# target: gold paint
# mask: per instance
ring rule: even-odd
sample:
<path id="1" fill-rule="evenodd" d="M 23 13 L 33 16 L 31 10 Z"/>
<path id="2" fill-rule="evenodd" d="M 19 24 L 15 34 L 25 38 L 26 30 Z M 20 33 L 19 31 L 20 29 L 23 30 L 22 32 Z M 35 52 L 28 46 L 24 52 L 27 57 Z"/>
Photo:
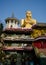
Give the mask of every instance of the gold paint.
<path id="1" fill-rule="evenodd" d="M 32 15 L 31 11 L 27 11 L 26 14 L 26 18 L 21 20 L 21 26 L 27 28 L 31 28 L 32 26 L 32 25 L 36 24 L 36 20 L 34 19 L 32 19 Z"/>

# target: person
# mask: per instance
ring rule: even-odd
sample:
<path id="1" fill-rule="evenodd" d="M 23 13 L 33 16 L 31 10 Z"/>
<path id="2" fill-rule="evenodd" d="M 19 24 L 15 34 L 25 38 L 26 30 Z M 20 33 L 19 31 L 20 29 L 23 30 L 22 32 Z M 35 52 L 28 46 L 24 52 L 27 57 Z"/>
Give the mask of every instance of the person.
<path id="1" fill-rule="evenodd" d="M 27 11 L 26 14 L 26 18 L 25 19 L 21 19 L 21 27 L 27 28 L 31 28 L 33 24 L 34 26 L 36 24 L 36 20 L 34 19 L 32 19 L 32 15 L 31 11 Z"/>

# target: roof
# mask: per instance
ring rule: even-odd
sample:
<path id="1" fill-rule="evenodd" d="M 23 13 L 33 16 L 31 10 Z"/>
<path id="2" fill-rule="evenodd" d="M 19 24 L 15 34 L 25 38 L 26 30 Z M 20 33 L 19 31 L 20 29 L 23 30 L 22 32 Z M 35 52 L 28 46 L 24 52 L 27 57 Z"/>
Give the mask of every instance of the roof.
<path id="1" fill-rule="evenodd" d="M 46 29 L 46 23 L 37 23 L 37 24 L 32 26 L 33 29 L 44 29 L 42 28 Z"/>
<path id="2" fill-rule="evenodd" d="M 18 20 L 14 15 L 14 13 L 12 13 L 12 16 L 5 19 L 5 21 L 10 20 L 14 20 L 18 21 Z"/>
<path id="3" fill-rule="evenodd" d="M 46 23 L 37 23 L 37 25 L 42 26 L 46 26 Z"/>
<path id="4" fill-rule="evenodd" d="M 18 33 L 22 34 L 21 33 L 25 34 L 33 32 L 32 31 L 31 27 L 30 29 L 22 28 L 7 28 L 2 31 L 6 33 L 11 33 L 9 34 L 13 33 L 17 33 L 20 34 Z"/>
<path id="5" fill-rule="evenodd" d="M 5 19 L 5 21 L 12 20 L 20 21 L 16 18 L 9 17 Z"/>
<path id="6" fill-rule="evenodd" d="M 34 41 L 41 40 L 46 40 L 46 36 L 40 36 L 36 38 L 35 37 Z"/>

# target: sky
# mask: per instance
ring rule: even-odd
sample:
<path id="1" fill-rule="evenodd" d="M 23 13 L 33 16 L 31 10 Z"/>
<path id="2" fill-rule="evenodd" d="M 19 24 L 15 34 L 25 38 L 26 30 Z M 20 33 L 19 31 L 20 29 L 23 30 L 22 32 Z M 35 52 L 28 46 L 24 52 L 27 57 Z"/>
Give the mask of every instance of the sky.
<path id="1" fill-rule="evenodd" d="M 32 18 L 36 19 L 38 23 L 39 22 L 46 23 L 46 0 L 0 0 L 0 22 L 2 22 L 5 26 L 5 20 L 7 17 L 11 17 L 13 12 L 14 14 L 14 15 L 17 19 L 21 20 L 21 19 L 25 18 L 25 14 L 27 10 L 30 10 L 32 13 Z"/>

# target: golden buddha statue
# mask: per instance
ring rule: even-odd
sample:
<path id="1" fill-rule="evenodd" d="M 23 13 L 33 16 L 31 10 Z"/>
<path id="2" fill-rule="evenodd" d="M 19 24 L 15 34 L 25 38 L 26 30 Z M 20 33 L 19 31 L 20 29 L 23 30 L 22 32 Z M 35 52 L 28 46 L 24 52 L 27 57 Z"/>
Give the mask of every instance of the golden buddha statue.
<path id="1" fill-rule="evenodd" d="M 31 26 L 36 24 L 36 20 L 34 19 L 32 19 L 32 15 L 31 11 L 27 11 L 26 14 L 26 18 L 21 20 L 21 27 L 29 28 L 33 27 Z"/>

